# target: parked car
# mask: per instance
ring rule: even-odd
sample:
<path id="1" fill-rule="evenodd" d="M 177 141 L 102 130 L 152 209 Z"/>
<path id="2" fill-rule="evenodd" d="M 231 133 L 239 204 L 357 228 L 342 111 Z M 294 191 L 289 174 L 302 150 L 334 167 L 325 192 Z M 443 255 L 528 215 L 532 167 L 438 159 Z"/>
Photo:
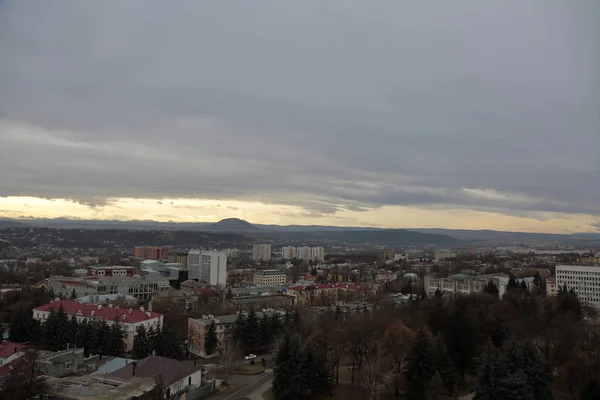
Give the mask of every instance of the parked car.
<path id="1" fill-rule="evenodd" d="M 246 361 L 247 360 L 252 360 L 257 358 L 258 357 L 254 354 L 250 354 L 244 357 Z"/>

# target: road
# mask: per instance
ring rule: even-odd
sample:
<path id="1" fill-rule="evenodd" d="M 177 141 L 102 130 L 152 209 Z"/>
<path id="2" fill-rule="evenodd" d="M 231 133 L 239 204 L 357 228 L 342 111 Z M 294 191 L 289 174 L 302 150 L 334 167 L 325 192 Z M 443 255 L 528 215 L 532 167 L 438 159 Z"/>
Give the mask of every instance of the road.
<path id="1" fill-rule="evenodd" d="M 208 400 L 238 400 L 248 396 L 249 395 L 264 384 L 269 380 L 272 379 L 272 374 L 266 373 L 263 373 L 256 375 L 256 379 L 241 387 L 242 388 L 229 389 L 223 392 L 213 396 L 209 396 Z"/>

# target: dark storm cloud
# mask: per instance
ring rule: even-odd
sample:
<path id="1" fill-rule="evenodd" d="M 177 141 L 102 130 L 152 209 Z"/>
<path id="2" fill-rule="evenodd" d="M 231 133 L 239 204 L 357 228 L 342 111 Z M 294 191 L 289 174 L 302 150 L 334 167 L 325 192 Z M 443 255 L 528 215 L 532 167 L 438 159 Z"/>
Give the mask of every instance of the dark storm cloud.
<path id="1" fill-rule="evenodd" d="M 248 200 L 298 205 L 317 215 L 344 209 L 358 211 L 385 205 L 415 205 L 436 208 L 466 208 L 526 215 L 534 211 L 600 214 L 599 157 L 600 51 L 597 45 L 600 6 L 597 2 L 511 1 L 400 2 L 394 1 L 248 1 L 237 3 L 218 1 L 53 1 L 7 0 L 0 7 L 0 195 L 26 195 L 75 199 L 85 204 L 102 205 L 107 197 L 187 197 Z"/>

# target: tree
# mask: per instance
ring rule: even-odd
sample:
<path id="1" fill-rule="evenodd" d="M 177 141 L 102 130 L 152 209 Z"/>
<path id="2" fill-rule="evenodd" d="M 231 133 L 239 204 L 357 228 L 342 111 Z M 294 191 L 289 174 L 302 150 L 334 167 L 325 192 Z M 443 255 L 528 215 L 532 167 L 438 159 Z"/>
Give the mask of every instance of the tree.
<path id="1" fill-rule="evenodd" d="M 273 384 L 273 393 L 276 399 L 280 400 L 287 399 L 297 399 L 302 390 L 298 377 L 299 366 L 302 361 L 301 343 L 296 336 L 286 333 L 278 345 L 275 360 Z"/>
<path id="2" fill-rule="evenodd" d="M 254 310 L 251 310 L 246 318 L 243 335 L 245 347 L 249 350 L 254 350 L 260 347 L 261 337 L 259 326 L 258 319 Z"/>
<path id="3" fill-rule="evenodd" d="M 480 360 L 480 364 L 476 378 L 474 400 L 496 400 L 496 395 L 495 391 L 500 381 L 507 373 L 502 362 L 501 363 L 500 355 L 496 349 L 489 346 L 482 355 Z"/>
<path id="4" fill-rule="evenodd" d="M 147 331 L 144 325 L 141 325 L 136 328 L 131 355 L 136 360 L 142 359 L 150 355 L 153 351 L 152 344 Z"/>
<path id="5" fill-rule="evenodd" d="M 452 396 L 448 392 L 446 387 L 439 373 L 436 373 L 430 381 L 425 394 L 425 400 L 451 400 Z"/>
<path id="6" fill-rule="evenodd" d="M 517 281 L 512 273 L 510 273 L 509 276 L 509 280 L 507 284 L 507 290 L 510 290 L 519 288 L 519 285 Z"/>
<path id="7" fill-rule="evenodd" d="M 112 323 L 109 328 L 108 333 L 106 353 L 104 354 L 115 357 L 120 357 L 124 355 L 125 351 L 125 345 L 124 341 L 125 335 L 124 331 L 117 315 Z"/>
<path id="8" fill-rule="evenodd" d="M 223 367 L 224 377 L 226 382 L 231 373 L 235 368 L 237 361 L 239 357 L 239 348 L 238 343 L 234 341 L 232 337 L 226 337 L 222 342 L 218 348 L 219 360 L 220 365 Z"/>
<path id="9" fill-rule="evenodd" d="M 10 321 L 9 328 L 9 340 L 16 343 L 26 342 L 31 340 L 31 331 L 33 323 L 33 320 L 31 316 L 31 312 L 29 312 L 21 308 L 20 307 L 16 313 L 13 316 Z"/>
<path id="10" fill-rule="evenodd" d="M 239 343 L 243 343 L 244 341 L 245 325 L 245 318 L 243 314 L 242 313 L 238 313 L 237 317 L 234 323 L 233 333 L 232 331 L 234 341 Z"/>
<path id="11" fill-rule="evenodd" d="M 208 355 L 212 355 L 216 351 L 218 344 L 218 340 L 216 332 L 216 327 L 214 319 L 209 326 L 206 334 L 204 342 L 205 352 Z"/>
<path id="12" fill-rule="evenodd" d="M 401 372 L 402 372 L 406 356 L 408 355 L 414 335 L 413 331 L 400 322 L 395 322 L 387 327 L 382 342 L 383 347 L 387 353 L 391 356 L 394 364 L 394 369 L 396 373 L 395 380 L 395 395 L 399 396 L 399 388 Z"/>
<path id="13" fill-rule="evenodd" d="M 453 361 L 449 353 L 442 336 L 441 335 L 437 337 L 435 351 L 437 375 L 441 378 L 442 382 L 445 387 L 445 393 L 452 395 L 457 391 L 458 385 L 460 378 L 453 363 Z"/>
<path id="14" fill-rule="evenodd" d="M 520 372 L 524 374 L 527 384 L 533 398 L 537 400 L 550 400 L 553 398 L 552 391 L 552 383 L 553 379 L 552 374 L 547 371 L 540 358 L 539 354 L 531 340 L 527 340 L 522 344 L 512 347 L 506 355 L 506 362 L 509 371 L 513 374 Z"/>
<path id="15" fill-rule="evenodd" d="M 487 331 L 488 335 L 494 346 L 498 348 L 502 347 L 503 343 L 510 337 L 510 332 L 509 328 L 506 323 L 502 318 L 498 316 L 494 316 L 489 323 L 487 327 Z"/>
<path id="16" fill-rule="evenodd" d="M 484 287 L 483 292 L 494 296 L 497 298 L 499 294 L 499 291 L 497 286 L 490 280 Z"/>
<path id="17" fill-rule="evenodd" d="M 77 299 L 77 295 L 75 289 L 73 289 L 70 296 L 70 299 L 73 300 Z"/>
<path id="18" fill-rule="evenodd" d="M 407 384 L 406 398 L 409 400 L 424 400 L 426 391 L 430 380 L 435 373 L 435 365 L 436 359 L 433 347 L 427 334 L 422 327 L 417 333 L 411 344 L 411 354 L 408 360 L 405 373 Z"/>
<path id="19" fill-rule="evenodd" d="M 11 372 L 8 375 L 0 394 L 0 399 L 5 400 L 19 400 L 32 398 L 42 392 L 45 384 L 37 379 L 39 353 L 34 350 L 29 350 L 23 356 L 19 358 Z"/>
<path id="20" fill-rule="evenodd" d="M 478 318 L 471 306 L 474 299 L 460 296 L 455 301 L 454 308 L 449 318 L 448 325 L 444 336 L 447 340 L 447 344 L 459 374 L 462 378 L 472 369 L 475 357 L 478 353 L 481 337 L 480 333 L 481 329 Z"/>
<path id="21" fill-rule="evenodd" d="M 233 297 L 231 286 L 230 288 L 229 286 L 226 294 L 226 299 L 232 299 Z"/>
<path id="22" fill-rule="evenodd" d="M 313 268 L 311 271 L 311 276 L 317 276 L 318 272 L 316 268 Z"/>
<path id="23" fill-rule="evenodd" d="M 183 348 L 181 341 L 168 326 L 154 328 L 151 337 L 151 342 L 156 355 L 168 358 L 182 360 L 184 355 Z"/>
<path id="24" fill-rule="evenodd" d="M 542 281 L 541 276 L 539 271 L 536 271 L 536 273 L 534 277 L 533 284 L 535 287 L 539 289 L 542 285 Z"/>

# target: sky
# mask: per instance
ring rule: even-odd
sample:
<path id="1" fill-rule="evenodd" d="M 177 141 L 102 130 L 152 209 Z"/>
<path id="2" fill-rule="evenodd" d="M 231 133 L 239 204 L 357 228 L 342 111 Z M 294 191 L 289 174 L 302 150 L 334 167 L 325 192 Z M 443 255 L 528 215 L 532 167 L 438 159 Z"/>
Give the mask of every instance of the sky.
<path id="1" fill-rule="evenodd" d="M 212 221 L 235 216 L 257 223 L 425 228 L 489 229 L 540 232 L 587 232 L 600 230 L 600 29 L 598 0 L 560 1 L 556 0 L 456 0 L 451 2 L 379 0 L 228 1 L 94 0 L 2 0 L 0 10 L 0 218 L 62 217 L 105 219 L 150 219 L 160 221 Z"/>

